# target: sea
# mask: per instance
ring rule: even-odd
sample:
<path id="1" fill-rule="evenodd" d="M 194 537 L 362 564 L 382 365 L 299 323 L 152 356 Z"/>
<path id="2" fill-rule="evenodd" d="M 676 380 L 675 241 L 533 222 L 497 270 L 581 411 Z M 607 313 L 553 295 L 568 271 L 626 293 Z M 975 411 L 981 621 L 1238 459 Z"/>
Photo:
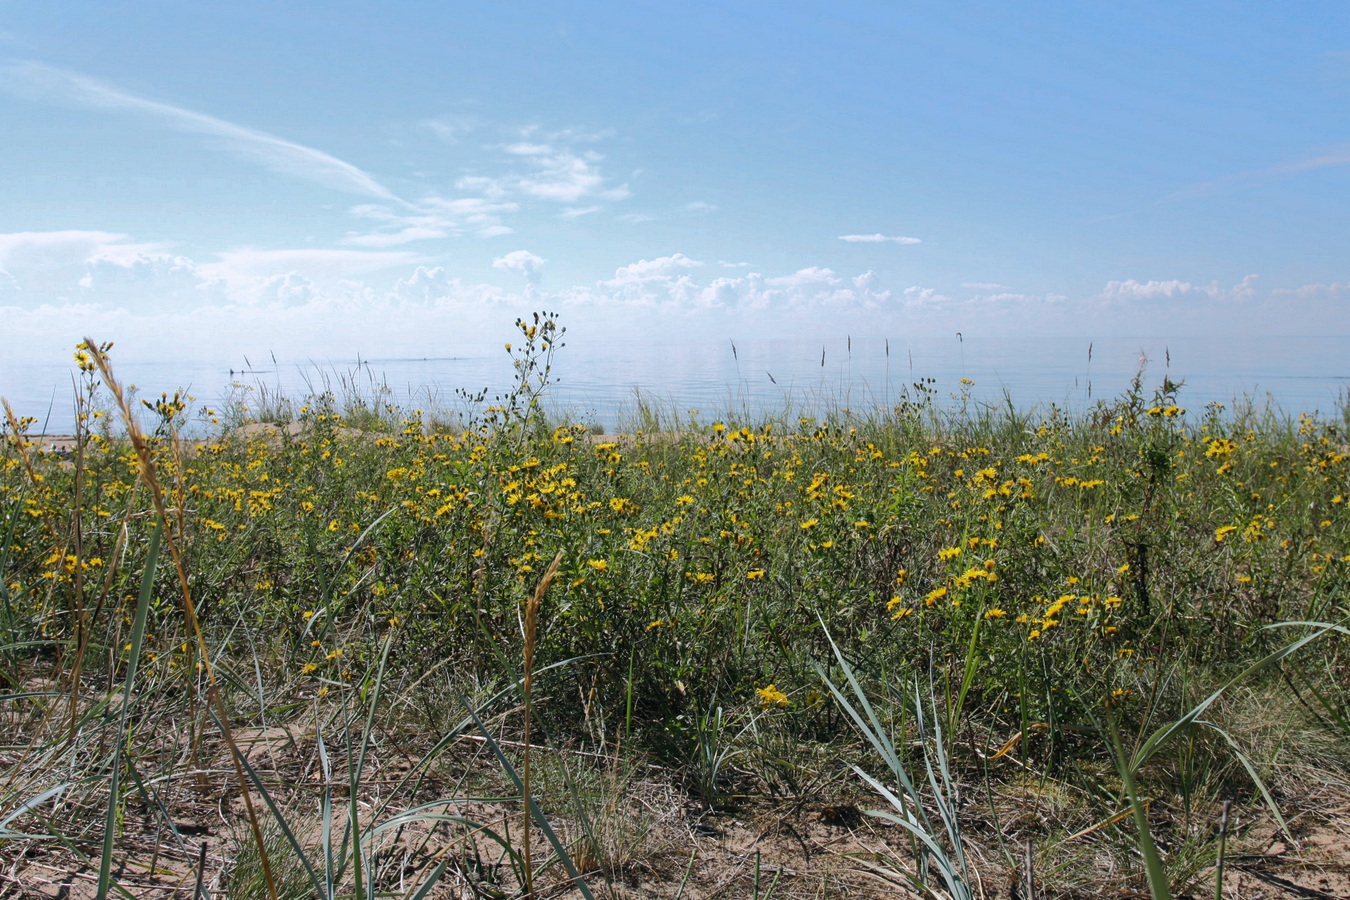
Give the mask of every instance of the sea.
<path id="1" fill-rule="evenodd" d="M 874 413 L 926 395 L 942 409 L 993 407 L 1080 413 L 1124 394 L 1138 375 L 1149 396 L 1167 381 L 1179 386 L 1176 401 L 1195 417 L 1222 405 L 1222 414 L 1251 407 L 1292 417 L 1305 412 L 1326 419 L 1344 419 L 1350 394 L 1350 336 L 1280 336 L 1235 339 L 1200 336 L 993 337 L 955 336 L 898 340 L 868 335 L 831 338 L 724 338 L 634 341 L 569 341 L 554 357 L 543 396 L 548 414 L 605 431 L 682 427 L 690 422 L 788 420 Z M 485 392 L 485 404 L 510 390 L 517 373 L 502 345 L 452 347 L 437 357 L 276 358 L 271 355 L 217 361 L 114 358 L 115 374 L 143 400 L 182 391 L 218 412 L 277 403 L 284 396 L 297 408 L 313 394 L 329 390 L 339 402 L 376 400 L 446 420 L 473 414 L 472 397 Z M 58 434 L 74 429 L 73 397 L 78 374 L 72 360 L 16 363 L 0 358 L 0 393 L 19 415 L 37 419 L 30 431 Z"/>

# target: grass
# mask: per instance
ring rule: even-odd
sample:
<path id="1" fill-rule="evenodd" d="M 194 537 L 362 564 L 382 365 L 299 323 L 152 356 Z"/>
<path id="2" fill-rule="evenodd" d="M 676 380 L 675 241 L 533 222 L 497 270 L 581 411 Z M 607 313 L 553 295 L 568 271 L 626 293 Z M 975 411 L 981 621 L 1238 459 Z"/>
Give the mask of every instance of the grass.
<path id="1" fill-rule="evenodd" d="M 376 380 L 368 397 L 336 397 L 325 383 L 303 400 L 239 391 L 226 414 L 198 410 L 181 394 L 146 403 L 142 427 L 100 346 L 79 348 L 78 436 L 71 454 L 44 451 L 11 412 L 0 468 L 0 894 L 70 883 L 102 896 L 137 896 L 157 888 L 229 897 L 870 896 L 901 890 L 932 897 L 1051 897 L 1213 894 L 1224 879 L 1258 878 L 1262 848 L 1278 837 L 1296 873 L 1349 797 L 1350 451 L 1346 409 L 1326 419 L 1246 406 L 1186 413 L 1181 385 L 1131 389 L 1080 414 L 961 402 L 945 411 L 926 380 L 891 407 L 811 419 L 677 421 L 644 407 L 642 425 L 615 437 L 547 418 L 546 396 L 563 329 L 543 314 L 518 324 L 515 389 L 498 398 L 466 394 L 458 417 L 396 407 Z M 290 429 L 238 428 L 262 418 Z"/>

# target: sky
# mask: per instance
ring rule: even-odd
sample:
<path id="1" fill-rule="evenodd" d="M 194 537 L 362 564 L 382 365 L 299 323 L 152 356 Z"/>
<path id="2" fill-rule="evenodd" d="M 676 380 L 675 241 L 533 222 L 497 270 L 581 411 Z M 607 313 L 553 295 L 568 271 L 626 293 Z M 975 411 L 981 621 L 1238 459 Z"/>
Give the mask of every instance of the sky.
<path id="1" fill-rule="evenodd" d="M 1350 335 L 1350 6 L 1340 2 L 1158 3 L 715 2 L 271 3 L 62 2 L 0 6 L 0 337 L 10 358 L 65 359 L 81 335 L 113 340 L 140 357 L 230 359 L 241 353 L 419 355 L 508 337 L 513 318 L 534 309 L 556 309 L 572 334 L 595 342 L 836 334 L 945 335 Z"/>

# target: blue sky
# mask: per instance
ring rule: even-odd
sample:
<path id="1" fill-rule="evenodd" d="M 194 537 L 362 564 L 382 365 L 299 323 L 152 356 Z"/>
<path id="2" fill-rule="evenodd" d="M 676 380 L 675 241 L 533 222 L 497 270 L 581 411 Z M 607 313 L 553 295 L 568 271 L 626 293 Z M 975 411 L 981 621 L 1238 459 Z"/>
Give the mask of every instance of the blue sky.
<path id="1" fill-rule="evenodd" d="M 1350 333 L 1350 6 L 1325 1 L 1294 4 L 594 3 L 70 3 L 7 5 L 0 18 L 0 326 L 17 352 L 50 358 L 90 330 L 146 353 L 418 353 L 501 335 L 520 312 L 553 307 L 583 336 L 609 338 L 669 332 L 710 337 L 829 332 L 1055 334 Z"/>

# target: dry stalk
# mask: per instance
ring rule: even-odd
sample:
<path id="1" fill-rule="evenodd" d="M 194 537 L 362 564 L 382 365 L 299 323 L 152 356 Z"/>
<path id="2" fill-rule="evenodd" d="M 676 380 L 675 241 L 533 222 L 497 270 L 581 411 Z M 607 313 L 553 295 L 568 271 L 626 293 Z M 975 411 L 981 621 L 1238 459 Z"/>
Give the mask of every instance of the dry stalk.
<path id="1" fill-rule="evenodd" d="M 523 838 L 524 864 L 526 897 L 534 898 L 532 857 L 530 835 L 531 775 L 531 741 L 532 685 L 534 656 L 537 642 L 537 624 L 539 607 L 545 593 L 555 576 L 563 555 L 560 550 L 541 579 L 527 603 L 525 613 L 524 669 L 523 679 L 524 701 L 524 749 L 523 772 L 524 821 Z"/>
<path id="2" fill-rule="evenodd" d="M 175 523 L 181 529 L 183 524 L 181 503 L 174 520 L 170 519 L 150 445 L 132 412 L 125 394 L 113 373 L 110 361 L 97 342 L 86 337 L 86 349 L 96 364 L 121 413 L 128 436 L 136 455 L 138 475 L 148 489 L 177 573 L 184 604 L 185 616 L 196 643 L 200 661 L 208 679 L 208 703 L 215 705 L 222 736 L 229 749 L 239 783 L 267 886 L 270 900 L 278 900 L 277 888 L 254 805 L 240 760 L 240 755 L 229 730 L 228 717 L 218 685 L 192 597 L 180 544 L 182 532 L 175 536 Z M 181 455 L 175 435 L 175 456 L 181 460 Z"/>

